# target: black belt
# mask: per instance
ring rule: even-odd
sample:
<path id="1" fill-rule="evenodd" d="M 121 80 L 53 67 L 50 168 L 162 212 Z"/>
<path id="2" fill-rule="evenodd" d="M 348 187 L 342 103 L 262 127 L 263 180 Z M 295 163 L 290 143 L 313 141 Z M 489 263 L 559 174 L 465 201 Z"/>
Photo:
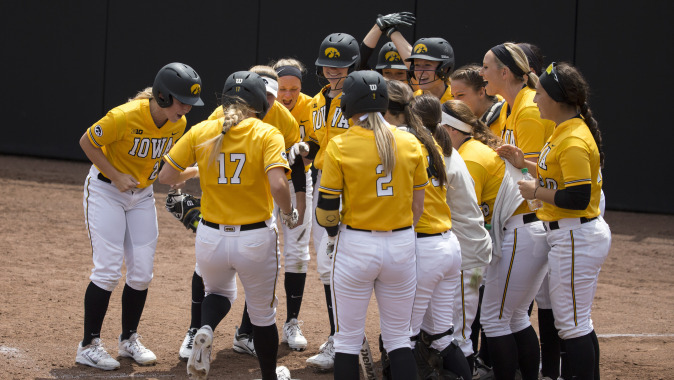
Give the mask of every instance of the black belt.
<path id="1" fill-rule="evenodd" d="M 524 224 L 526 224 L 534 222 L 539 221 L 535 213 L 531 213 L 523 215 L 522 219 Z"/>
<path id="2" fill-rule="evenodd" d="M 423 233 L 419 232 L 416 233 L 416 237 L 419 238 L 431 237 L 435 236 L 439 236 L 443 235 L 446 231 L 445 232 L 430 234 Z"/>
<path id="3" fill-rule="evenodd" d="M 346 228 L 350 230 L 368 232 L 374 232 L 371 230 L 362 229 L 351 227 L 350 225 L 346 225 Z M 396 229 L 390 230 L 393 232 L 401 231 L 406 230 L 411 228 L 411 226 L 406 226 L 408 227 L 404 227 Z M 375 232 L 388 232 L 386 231 L 374 231 Z"/>
<path id="4" fill-rule="evenodd" d="M 245 224 L 240 226 L 240 231 L 245 231 L 259 229 L 268 227 L 266 223 L 263 221 L 259 222 L 250 224 Z M 205 224 L 204 225 L 215 229 L 219 229 L 220 225 L 216 223 L 210 222 L 204 219 L 202 219 L 202 224 Z"/>
<path id="5" fill-rule="evenodd" d="M 554 222 L 549 222 L 548 225 L 550 230 L 556 230 L 560 228 L 558 221 L 552 221 Z M 587 223 L 596 219 L 597 219 L 597 217 L 589 218 L 584 217 L 580 217 L 580 223 L 582 224 Z"/>
<path id="6" fill-rule="evenodd" d="M 113 183 L 111 181 L 111 180 L 106 177 L 101 173 L 99 172 L 98 176 L 97 176 L 99 180 L 100 180 L 109 184 Z"/>

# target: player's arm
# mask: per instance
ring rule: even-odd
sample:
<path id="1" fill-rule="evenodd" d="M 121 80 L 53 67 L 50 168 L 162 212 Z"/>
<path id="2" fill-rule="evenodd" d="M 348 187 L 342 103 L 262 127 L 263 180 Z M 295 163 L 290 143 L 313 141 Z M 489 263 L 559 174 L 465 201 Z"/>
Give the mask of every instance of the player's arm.
<path id="1" fill-rule="evenodd" d="M 413 200 L 412 204 L 413 218 L 413 225 L 416 226 L 423 212 L 424 206 L 425 189 L 415 189 L 413 192 Z"/>
<path id="2" fill-rule="evenodd" d="M 291 179 L 296 197 L 296 206 L 298 213 L 298 225 L 303 224 L 304 213 L 306 209 L 306 176 L 304 168 L 304 163 L 300 156 L 296 157 L 294 162 L 291 166 Z"/>
<path id="3" fill-rule="evenodd" d="M 167 164 L 163 165 L 163 166 L 159 173 L 158 180 L 161 184 L 176 185 L 182 183 L 190 179 L 195 177 L 199 175 L 198 168 L 199 167 L 191 166 L 182 171 L 176 169 L 167 158 L 165 155 L 164 160 Z"/>
<path id="4" fill-rule="evenodd" d="M 360 65 L 359 70 L 363 70 L 370 69 L 368 62 L 382 34 L 382 31 L 376 23 L 367 34 L 364 38 L 360 45 Z"/>
<path id="5" fill-rule="evenodd" d="M 80 145 L 85 154 L 94 165 L 110 179 L 120 192 L 123 192 L 136 187 L 139 183 L 134 177 L 128 174 L 119 172 L 108 160 L 100 148 L 93 145 L 88 136 L 88 132 L 85 132 L 80 139 Z"/>
<path id="6" fill-rule="evenodd" d="M 285 174 L 285 168 L 278 166 L 269 169 L 267 172 L 271 193 L 274 200 L 279 206 L 282 212 L 286 214 L 292 213 L 293 209 L 293 206 L 291 201 L 289 188 L 286 175 Z"/>
<path id="7" fill-rule="evenodd" d="M 412 52 L 412 47 L 402 34 L 398 31 L 394 31 L 390 36 L 391 41 L 393 42 L 400 55 L 402 60 L 409 69 L 411 63 L 405 60 L 410 57 Z"/>
<path id="8" fill-rule="evenodd" d="M 339 211 L 340 199 L 340 195 L 327 193 L 319 190 L 319 197 L 316 210 L 316 220 L 318 224 L 325 228 L 328 233 L 328 235 L 332 237 L 337 235 L 340 218 Z M 423 199 L 422 201 L 422 208 L 423 206 Z"/>

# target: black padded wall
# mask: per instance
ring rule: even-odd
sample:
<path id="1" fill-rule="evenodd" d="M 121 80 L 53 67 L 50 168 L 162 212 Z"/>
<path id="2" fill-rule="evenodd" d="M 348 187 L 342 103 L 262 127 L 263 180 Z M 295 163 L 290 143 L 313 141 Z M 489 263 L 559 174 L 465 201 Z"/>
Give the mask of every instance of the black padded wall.
<path id="1" fill-rule="evenodd" d="M 673 133 L 669 115 L 669 94 L 674 85 L 671 72 L 674 7 L 668 1 L 646 0 L 631 6 L 594 0 L 574 0 L 565 2 L 495 1 L 448 1 L 394 0 L 383 2 L 348 0 L 333 4 L 304 0 L 288 3 L 266 0 L 244 2 L 156 0 L 135 1 L 127 0 L 83 1 L 11 0 L 0 2 L 0 47 L 3 53 L 4 88 L 0 95 L 6 132 L 0 142 L 0 153 L 63 159 L 86 160 L 77 142 L 86 129 L 105 114 L 151 84 L 158 69 L 173 60 L 190 64 L 202 76 L 204 107 L 195 107 L 188 116 L 188 128 L 206 118 L 218 104 L 218 96 L 228 74 L 286 56 L 298 58 L 309 68 L 303 91 L 313 96 L 325 82 L 316 78 L 314 64 L 322 38 L 333 32 L 347 32 L 360 41 L 374 24 L 377 14 L 406 10 L 416 12 L 417 26 L 401 30 L 410 43 L 421 37 L 441 36 L 453 44 L 457 66 L 481 61 L 487 49 L 503 41 L 530 42 L 540 46 L 548 61 L 573 61 L 587 77 L 593 93 L 589 101 L 603 132 L 607 160 L 603 175 L 608 209 L 674 213 L 674 202 L 667 202 L 663 192 L 673 184 L 665 165 Z M 378 50 L 388 39 L 383 36 L 368 63 L 374 65 Z"/>
<path id="2" fill-rule="evenodd" d="M 2 55 L 3 89 L 0 93 L 4 125 L 3 137 L 0 141 L 0 152 L 7 154 L 31 155 L 45 157 L 76 159 L 86 158 L 79 147 L 78 141 L 86 128 L 98 117 L 102 110 L 106 28 L 106 1 L 59 1 L 23 0 L 19 1 L 1 1 L 0 6 L 0 48 Z"/>

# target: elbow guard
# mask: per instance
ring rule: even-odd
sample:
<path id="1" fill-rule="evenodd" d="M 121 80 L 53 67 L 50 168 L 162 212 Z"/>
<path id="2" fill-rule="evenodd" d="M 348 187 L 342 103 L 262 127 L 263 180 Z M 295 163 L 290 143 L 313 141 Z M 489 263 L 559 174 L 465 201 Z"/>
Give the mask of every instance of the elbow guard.
<path id="1" fill-rule="evenodd" d="M 316 220 L 318 224 L 327 229 L 336 229 L 340 220 L 339 212 L 340 196 L 338 195 L 324 193 L 319 191 L 319 198 L 316 210 Z"/>
<path id="2" fill-rule="evenodd" d="M 585 185 L 580 185 L 569 187 L 565 189 L 556 191 L 554 199 L 556 207 L 573 210 L 585 210 L 589 205 L 591 198 L 591 184 L 583 184 Z"/>

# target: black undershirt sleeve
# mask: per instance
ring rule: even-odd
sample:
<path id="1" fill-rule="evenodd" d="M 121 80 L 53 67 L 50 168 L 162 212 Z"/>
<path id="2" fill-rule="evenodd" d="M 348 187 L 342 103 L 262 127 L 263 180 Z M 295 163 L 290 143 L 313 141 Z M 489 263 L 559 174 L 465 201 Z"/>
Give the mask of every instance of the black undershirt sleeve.
<path id="1" fill-rule="evenodd" d="M 307 156 L 305 157 L 308 159 L 313 160 L 315 157 L 320 148 L 320 146 L 316 143 L 312 141 L 307 141 L 307 143 L 309 146 L 309 152 Z"/>
<path id="2" fill-rule="evenodd" d="M 306 177 L 304 169 L 302 157 L 301 156 L 297 156 L 294 163 L 291 167 L 292 170 L 291 175 L 291 181 L 292 181 L 295 193 L 300 192 L 306 192 Z"/>
<path id="3" fill-rule="evenodd" d="M 369 70 L 372 68 L 370 68 L 368 63 L 369 59 L 374 51 L 374 49 L 369 47 L 362 42 L 361 41 L 360 48 L 360 63 L 358 68 L 356 69 L 361 70 Z"/>
<path id="4" fill-rule="evenodd" d="M 584 184 L 582 185 L 572 186 L 565 189 L 559 190 L 556 191 L 554 199 L 556 207 L 573 210 L 583 210 L 587 208 L 591 199 L 591 184 Z"/>

